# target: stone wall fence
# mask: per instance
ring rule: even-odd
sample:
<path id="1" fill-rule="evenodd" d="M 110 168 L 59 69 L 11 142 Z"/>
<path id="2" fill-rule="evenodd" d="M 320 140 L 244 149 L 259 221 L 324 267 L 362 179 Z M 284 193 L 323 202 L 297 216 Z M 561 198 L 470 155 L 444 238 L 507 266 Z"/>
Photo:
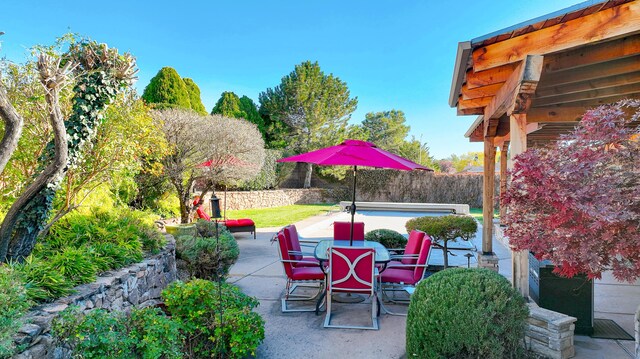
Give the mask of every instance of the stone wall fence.
<path id="1" fill-rule="evenodd" d="M 226 197 L 223 191 L 217 191 L 216 195 L 220 200 L 220 206 L 221 210 L 225 210 L 225 197 L 226 199 L 226 210 L 233 210 L 276 207 L 298 204 L 316 204 L 335 203 L 338 201 L 333 193 L 330 189 L 318 188 L 310 189 L 283 189 L 271 190 L 249 191 L 230 191 L 226 192 Z M 204 197 L 204 206 L 208 213 L 210 209 L 210 202 L 211 192 Z"/>
<path id="2" fill-rule="evenodd" d="M 134 307 L 141 308 L 154 305 L 160 302 L 161 292 L 170 283 L 176 280 L 175 242 L 172 236 L 167 235 L 167 245 L 157 254 L 149 257 L 141 262 L 113 271 L 103 273 L 95 282 L 77 286 L 74 294 L 66 297 L 60 298 L 51 303 L 40 305 L 33 308 L 26 314 L 26 323 L 19 331 L 18 335 L 14 339 L 18 345 L 26 345 L 26 350 L 13 356 L 13 359 L 58 359 L 65 358 L 66 354 L 62 348 L 56 348 L 50 333 L 52 320 L 62 311 L 71 305 L 75 305 L 85 312 L 95 308 L 128 312 Z"/>

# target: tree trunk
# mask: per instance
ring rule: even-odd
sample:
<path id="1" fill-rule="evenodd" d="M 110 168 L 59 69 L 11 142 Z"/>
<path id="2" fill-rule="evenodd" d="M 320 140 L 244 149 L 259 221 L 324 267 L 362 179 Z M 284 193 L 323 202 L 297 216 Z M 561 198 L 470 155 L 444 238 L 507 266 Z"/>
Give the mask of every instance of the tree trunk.
<path id="1" fill-rule="evenodd" d="M 6 91 L 0 83 L 0 117 L 4 122 L 5 126 L 4 130 L 5 132 L 0 143 L 0 174 L 2 173 L 11 156 L 17 147 L 19 139 L 21 135 L 24 123 L 22 118 L 11 104 L 9 101 Z"/>
<path id="2" fill-rule="evenodd" d="M 312 165 L 311 163 L 307 163 L 307 166 L 303 188 L 310 188 L 311 186 L 312 169 Z"/>
<path id="3" fill-rule="evenodd" d="M 68 147 L 66 130 L 59 103 L 59 92 L 66 79 L 65 70 L 60 70 L 56 61 L 42 54 L 38 61 L 38 68 L 41 76 L 41 80 L 46 90 L 45 96 L 50 113 L 49 118 L 53 129 L 55 154 L 52 161 L 36 179 L 13 204 L 7 213 L 0 229 L 0 261 L 5 262 L 10 259 L 23 260 L 33 249 L 39 230 L 30 227 L 22 228 L 15 228 L 20 216 L 29 205 L 38 205 L 39 200 L 46 199 L 48 194 L 52 197 L 55 193 L 51 185 L 59 181 L 64 174 L 68 159 Z"/>

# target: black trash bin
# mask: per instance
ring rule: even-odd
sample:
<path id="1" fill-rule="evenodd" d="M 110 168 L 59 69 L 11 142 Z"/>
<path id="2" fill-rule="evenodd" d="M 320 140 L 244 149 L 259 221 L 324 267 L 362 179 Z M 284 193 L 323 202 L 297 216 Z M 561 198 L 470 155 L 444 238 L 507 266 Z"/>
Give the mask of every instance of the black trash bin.
<path id="1" fill-rule="evenodd" d="M 540 307 L 568 315 L 577 318 L 575 325 L 575 334 L 592 335 L 593 330 L 594 296 L 593 297 L 594 287 L 593 280 L 588 279 L 587 275 L 576 275 L 571 278 L 567 278 L 558 276 L 552 273 L 554 266 L 549 260 L 538 261 L 533 254 L 529 253 L 529 282 L 530 296 Z"/>

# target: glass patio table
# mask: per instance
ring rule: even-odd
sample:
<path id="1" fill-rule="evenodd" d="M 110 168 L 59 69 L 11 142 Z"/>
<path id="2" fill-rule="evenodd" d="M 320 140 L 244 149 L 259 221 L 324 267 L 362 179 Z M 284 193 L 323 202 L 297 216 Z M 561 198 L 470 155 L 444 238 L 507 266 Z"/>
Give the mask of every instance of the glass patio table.
<path id="1" fill-rule="evenodd" d="M 389 251 L 380 243 L 373 241 L 364 241 L 361 240 L 357 241 L 353 241 L 352 247 L 367 247 L 375 249 L 375 262 L 378 264 L 383 264 L 387 263 L 391 260 Z M 332 245 L 349 247 L 349 240 L 339 240 L 327 239 L 319 241 L 314 250 L 314 256 L 321 261 L 328 261 L 328 250 Z"/>

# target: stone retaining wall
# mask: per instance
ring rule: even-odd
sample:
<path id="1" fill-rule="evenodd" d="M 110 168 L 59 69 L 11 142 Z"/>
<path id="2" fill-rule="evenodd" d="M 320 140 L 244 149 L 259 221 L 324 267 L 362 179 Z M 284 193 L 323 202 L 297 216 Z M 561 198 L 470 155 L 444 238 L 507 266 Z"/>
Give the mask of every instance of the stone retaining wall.
<path id="1" fill-rule="evenodd" d="M 525 334 L 525 341 L 528 348 L 534 352 L 541 354 L 550 359 L 564 359 L 573 357 L 575 355 L 574 338 L 574 331 L 576 318 L 539 307 L 534 303 L 528 304 L 530 311 L 527 328 Z"/>
<path id="2" fill-rule="evenodd" d="M 59 313 L 70 305 L 78 305 L 81 310 L 88 311 L 94 308 L 101 308 L 129 312 L 132 307 L 144 307 L 158 304 L 162 290 L 170 283 L 176 279 L 175 242 L 172 236 L 167 236 L 167 246 L 158 254 L 150 257 L 139 263 L 115 271 L 103 273 L 95 282 L 76 287 L 73 295 L 59 299 L 51 303 L 32 308 L 26 317 L 26 323 L 20 330 L 15 339 L 18 345 L 28 345 L 27 349 L 21 353 L 14 356 L 13 359 L 57 359 L 65 357 L 65 353 L 59 348 L 54 348 L 53 341 L 50 334 L 51 322 Z"/>
<path id="3" fill-rule="evenodd" d="M 329 189 L 313 188 L 311 189 L 286 189 L 253 191 L 230 191 L 226 193 L 226 210 L 236 210 L 258 208 L 263 208 L 284 206 L 296 204 L 309 204 L 336 203 L 337 201 L 332 195 Z M 215 192 L 220 199 L 220 207 L 223 211 L 225 207 L 225 196 L 223 192 Z M 205 207 L 207 212 L 210 212 L 209 194 L 205 198 Z"/>

